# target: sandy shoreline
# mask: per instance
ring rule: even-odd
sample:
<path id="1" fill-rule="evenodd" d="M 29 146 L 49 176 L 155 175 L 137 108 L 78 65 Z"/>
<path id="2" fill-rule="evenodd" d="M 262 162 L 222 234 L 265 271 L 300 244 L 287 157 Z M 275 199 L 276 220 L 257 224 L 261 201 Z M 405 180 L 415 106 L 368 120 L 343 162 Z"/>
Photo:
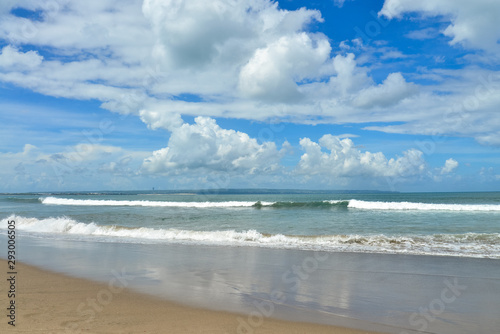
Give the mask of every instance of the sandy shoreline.
<path id="1" fill-rule="evenodd" d="M 440 334 L 495 333 L 500 328 L 499 311 L 500 271 L 497 260 L 427 256 L 343 253 L 331 253 L 251 247 L 220 247 L 174 244 L 134 244 L 33 238 L 20 234 L 16 246 L 24 265 L 17 266 L 16 289 L 16 331 L 23 333 L 315 333 L 366 333 L 370 331 L 395 334 L 424 332 Z M 0 307 L 4 308 L 0 333 L 13 331 L 7 325 L 7 264 L 1 260 L 4 269 L 0 285 Z"/>
<path id="2" fill-rule="evenodd" d="M 368 332 L 324 325 L 290 322 L 267 318 L 254 318 L 255 323 L 262 322 L 261 326 L 249 327 L 242 324 L 241 319 L 248 320 L 248 315 L 241 315 L 224 312 L 193 308 L 134 292 L 123 287 L 118 276 L 107 284 L 100 283 L 46 271 L 24 264 L 18 264 L 16 282 L 16 324 L 15 328 L 7 324 L 8 319 L 4 315 L 0 328 L 2 333 L 10 332 L 29 333 L 196 333 L 337 333 L 351 334 Z M 0 299 L 2 307 L 7 306 L 9 301 L 5 292 L 6 280 L 2 280 L 2 294 Z M 1 258 L 0 263 L 2 268 L 7 268 L 7 262 Z"/>

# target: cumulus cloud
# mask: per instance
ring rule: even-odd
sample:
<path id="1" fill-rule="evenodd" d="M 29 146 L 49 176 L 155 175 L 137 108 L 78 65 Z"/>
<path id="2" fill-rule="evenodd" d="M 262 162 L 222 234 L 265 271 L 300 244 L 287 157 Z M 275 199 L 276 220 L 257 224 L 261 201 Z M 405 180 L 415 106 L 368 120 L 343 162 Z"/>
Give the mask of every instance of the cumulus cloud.
<path id="1" fill-rule="evenodd" d="M 361 91 L 357 96 L 354 102 L 354 105 L 364 108 L 373 107 L 373 106 L 386 107 L 394 105 L 401 101 L 401 100 L 414 94 L 417 90 L 414 84 L 406 82 L 401 73 L 390 73 L 387 78 L 380 85 L 372 86 Z"/>
<path id="2" fill-rule="evenodd" d="M 156 151 L 149 158 L 145 159 L 142 168 L 144 173 L 176 174 L 187 172 L 205 171 L 232 172 L 237 171 L 244 174 L 270 173 L 279 169 L 279 162 L 285 150 L 278 150 L 275 143 L 269 142 L 259 144 L 255 138 L 250 138 L 248 134 L 237 131 L 224 129 L 218 126 L 215 120 L 207 117 L 197 117 L 194 124 L 186 123 L 172 131 L 167 147 Z"/>
<path id="3" fill-rule="evenodd" d="M 330 60 L 330 70 L 331 72 L 323 82 L 313 82 L 300 86 L 300 91 L 306 95 L 317 104 L 321 104 L 323 108 L 331 113 L 338 112 L 332 106 L 337 105 L 349 108 L 353 106 L 349 105 L 358 92 L 373 85 L 373 79 L 368 75 L 369 69 L 358 65 L 354 53 L 348 53 L 344 55 L 339 54 Z M 310 113 L 315 113 L 311 109 Z"/>
<path id="4" fill-rule="evenodd" d="M 300 144 L 302 148 L 305 152 L 302 156 L 296 168 L 296 173 L 310 175 L 321 175 L 331 178 L 354 178 L 358 177 L 369 178 L 404 178 L 421 175 L 425 171 L 426 165 L 422 152 L 415 149 L 411 149 L 404 152 L 402 156 L 395 158 L 387 159 L 382 152 L 373 153 L 367 151 L 363 152 L 355 146 L 351 139 L 341 139 L 335 136 L 328 134 L 320 138 L 318 143 L 306 138 L 301 139 Z"/>
<path id="5" fill-rule="evenodd" d="M 300 96 L 298 89 L 297 82 L 307 78 L 316 78 L 320 72 L 320 68 L 329 57 L 331 49 L 330 44 L 323 38 L 313 38 L 305 33 L 301 33 L 290 36 L 284 36 L 264 48 L 256 50 L 255 53 L 246 65 L 241 69 L 239 80 L 239 87 L 244 96 L 258 98 L 264 100 L 289 102 L 298 100 Z"/>
<path id="6" fill-rule="evenodd" d="M 142 8 L 144 15 L 151 21 L 157 40 L 154 52 L 157 59 L 165 62 L 170 66 L 182 66 L 197 67 L 209 63 L 220 54 L 220 49 L 228 40 L 249 37 L 253 32 L 247 15 L 242 15 L 243 7 L 229 1 L 173 1 L 145 0 Z M 255 8 L 262 9 L 263 2 L 259 1 Z M 248 8 L 252 9 L 247 2 Z"/>
<path id="7" fill-rule="evenodd" d="M 153 129 L 163 128 L 172 131 L 180 127 L 184 123 L 180 115 L 180 114 L 172 112 L 168 112 L 157 110 L 150 110 L 143 109 L 139 113 L 141 119 L 144 123 L 148 124 L 149 127 Z"/>
<path id="8" fill-rule="evenodd" d="M 183 66 L 195 66 L 213 62 L 219 57 L 223 57 L 225 61 L 241 61 L 237 57 L 232 59 L 228 57 L 227 51 L 236 51 L 238 56 L 242 52 L 246 53 L 275 40 L 284 35 L 296 33 L 303 29 L 305 25 L 314 20 L 322 21 L 321 14 L 315 10 L 300 9 L 296 11 L 290 11 L 278 9 L 278 4 L 267 0 L 248 0 L 238 1 L 226 0 L 204 1 L 200 0 L 186 1 L 175 1 L 145 0 L 143 4 L 143 14 L 150 20 L 155 35 L 157 39 L 155 52 L 172 65 Z"/>
<path id="9" fill-rule="evenodd" d="M 15 45 L 20 44 L 54 47 L 56 56 L 61 58 L 88 53 L 102 56 L 111 54 L 116 58 L 126 59 L 130 63 L 137 61 L 149 54 L 150 50 L 149 44 L 154 41 L 147 32 L 149 26 L 147 20 L 141 15 L 137 15 L 141 10 L 141 1 L 123 1 L 111 0 L 76 2 L 67 0 L 45 1 L 21 0 L 5 4 L 7 11 L 16 8 L 21 8 L 36 12 L 39 19 L 32 20 L 9 13 L 4 15 L 0 21 L 0 37 Z"/>
<path id="10" fill-rule="evenodd" d="M 0 38 L 13 46 L 3 50 L 10 56 L 1 63 L 12 62 L 13 58 L 25 67 L 16 66 L 4 68 L 0 76 L 0 80 L 44 94 L 59 97 L 83 99 L 95 99 L 104 102 L 113 100 L 120 101 L 123 97 L 143 88 L 142 81 L 148 74 L 148 60 L 154 40 L 148 31 L 150 27 L 146 19 L 140 13 L 140 3 L 134 1 L 118 2 L 114 0 L 75 2 L 65 1 L 19 1 L 5 5 L 5 11 L 0 20 Z M 38 14 L 38 19 L 32 20 L 18 16 L 13 12 L 8 12 L 14 7 L 34 11 Z M 43 48 L 47 55 L 44 60 L 36 51 L 28 51 L 21 55 L 19 51 L 24 44 L 23 49 Z"/>
<path id="11" fill-rule="evenodd" d="M 204 1 L 200 0 L 186 1 L 175 1 L 145 0 L 142 7 L 145 17 L 150 20 L 156 40 L 154 52 L 156 59 L 162 61 L 168 66 L 198 68 L 208 64 L 216 65 L 222 62 L 227 66 L 238 65 L 257 48 L 262 47 L 287 34 L 293 34 L 303 29 L 305 25 L 314 20 L 322 20 L 319 12 L 314 10 L 300 9 L 296 11 L 278 10 L 278 3 L 274 3 L 267 0 L 250 0 L 238 1 L 226 0 Z"/>
<path id="12" fill-rule="evenodd" d="M 440 173 L 443 174 L 448 174 L 455 170 L 458 167 L 459 163 L 455 160 L 452 158 L 449 159 L 445 161 L 445 164 L 442 168 Z"/>
<path id="13" fill-rule="evenodd" d="M 167 91 L 174 94 L 191 93 L 213 100 L 214 96 L 234 99 L 242 96 L 259 100 L 272 101 L 295 97 L 295 82 L 305 77 L 316 77 L 318 64 L 322 62 L 329 56 L 330 46 L 326 37 L 307 33 L 303 29 L 313 21 L 322 21 L 319 11 L 302 8 L 294 11 L 279 9 L 278 3 L 265 0 L 252 1 L 248 0 L 235 2 L 230 0 L 204 1 L 168 1 L 146 0 L 143 5 L 144 16 L 150 21 L 156 41 L 153 51 L 153 59 L 164 71 L 168 72 L 171 80 L 167 80 L 156 87 L 155 91 Z"/>
<path id="14" fill-rule="evenodd" d="M 42 63 L 43 57 L 39 55 L 36 51 L 21 52 L 11 45 L 6 45 L 2 50 L 0 57 L 0 68 L 8 69 L 9 70 L 18 69 L 20 70 L 33 68 L 40 65 Z"/>
<path id="15" fill-rule="evenodd" d="M 4 64 L 11 64 L 13 57 L 28 70 L 8 66 L 0 75 L 0 80 L 44 94 L 58 97 L 100 100 L 103 108 L 117 112 L 137 115 L 152 128 L 165 127 L 172 120 L 172 128 L 180 125 L 179 119 L 168 120 L 174 114 L 218 116 L 263 120 L 270 115 L 276 116 L 276 108 L 287 111 L 280 116 L 299 122 L 320 117 L 342 122 L 364 118 L 352 111 L 358 108 L 372 109 L 386 105 L 382 100 L 369 107 L 369 87 L 379 88 L 370 76 L 370 69 L 357 64 L 354 54 L 338 54 L 331 56 L 332 47 L 328 36 L 307 31 L 310 23 L 324 21 L 319 11 L 307 9 L 287 10 L 278 8 L 278 3 L 267 0 L 167 1 L 150 0 L 125 2 L 118 5 L 115 0 L 103 0 L 84 4 L 77 2 L 58 3 L 54 8 L 28 1 L 18 4 L 23 8 L 40 12 L 40 20 L 31 21 L 8 12 L 0 22 L 0 37 L 15 45 L 27 44 L 46 48 L 49 57 L 43 59 L 34 51 L 21 52 L 14 47 L 5 49 Z M 384 86 L 391 102 L 396 106 L 398 97 L 402 98 L 409 83 L 392 91 L 387 82 Z M 18 38 L 16 28 L 22 21 L 33 28 L 33 36 Z M 183 99 L 186 95 L 196 97 L 196 102 Z M 143 15 L 138 15 L 138 9 L 142 9 Z M 358 94 L 366 95 L 356 100 Z M 168 110 L 168 114 L 156 110 Z"/>
<path id="16" fill-rule="evenodd" d="M 500 49 L 500 31 L 498 28 L 497 20 L 500 9 L 500 2 L 497 1 L 485 0 L 472 1 L 462 0 L 451 1 L 447 0 L 423 0 L 419 1 L 405 0 L 386 0 L 382 9 L 379 14 L 383 15 L 390 19 L 396 17 L 400 18 L 404 13 L 413 12 L 421 13 L 426 16 L 443 16 L 447 18 L 452 22 L 442 33 L 451 38 L 450 45 L 460 44 L 468 48 L 475 48 L 484 50 L 490 52 L 498 52 Z"/>
<path id="17" fill-rule="evenodd" d="M 141 165 L 142 174 L 156 173 L 171 175 L 178 173 L 217 171 L 239 172 L 243 175 L 272 174 L 284 167 L 279 163 L 286 149 L 274 143 L 261 143 L 244 133 L 219 127 L 212 117 L 226 117 L 250 120 L 263 120 L 273 117 L 293 122 L 336 124 L 374 122 L 368 129 L 397 133 L 470 136 L 486 145 L 500 145 L 498 111 L 500 100 L 499 72 L 492 66 L 487 68 L 466 64 L 459 69 L 420 69 L 403 75 L 395 63 L 407 57 L 401 51 L 375 42 L 370 50 L 357 39 L 350 48 L 347 44 L 333 45 L 335 37 L 312 32 L 309 28 L 311 23 L 321 26 L 323 19 L 319 11 L 310 9 L 286 10 L 279 8 L 278 2 L 267 0 L 226 0 L 204 1 L 155 0 L 133 1 L 102 0 L 85 2 L 61 0 L 52 8 L 39 1 L 1 2 L 0 37 L 5 43 L 0 56 L 0 81 L 52 96 L 102 101 L 102 107 L 117 112 L 136 115 L 152 129 L 165 129 L 171 132 L 168 146 L 129 161 L 127 152 L 103 146 L 86 151 L 84 146 L 73 146 L 72 151 L 81 151 L 80 157 L 64 152 L 46 153 L 37 160 L 78 165 L 78 160 L 109 173 L 123 171 L 132 164 Z M 293 175 L 325 175 L 331 178 L 351 178 L 418 177 L 424 173 L 425 163 L 420 150 L 407 150 L 398 157 L 390 158 L 381 153 L 362 151 L 349 139 L 325 135 L 317 143 L 305 137 L 299 142 L 304 152 Z M 492 52 L 497 50 L 499 35 L 496 25 L 497 2 L 482 0 L 476 2 L 436 0 L 432 1 L 386 0 L 380 14 L 390 18 L 401 17 L 410 12 L 422 13 L 421 20 L 438 15 L 451 22 L 443 33 L 451 38 L 451 43 Z M 37 21 L 18 17 L 11 10 L 14 6 L 40 12 Z M 437 31 L 430 28 L 408 34 L 406 37 L 424 39 L 433 36 Z M 199 116 L 192 125 L 183 122 L 182 115 Z M 437 172 L 454 170 L 453 159 Z M 380 68 L 389 58 L 392 66 Z M 44 59 L 35 49 L 43 50 Z M 20 171 L 30 167 L 18 165 Z M 340 7 L 345 1 L 334 1 Z"/>
<path id="18" fill-rule="evenodd" d="M 329 116 L 336 119 L 358 105 L 352 103 L 360 92 L 367 88 L 377 86 L 369 74 L 370 69 L 358 65 L 353 54 L 339 54 L 331 56 L 332 45 L 326 35 L 308 32 L 308 25 L 313 22 L 324 22 L 320 12 L 303 8 L 291 11 L 278 8 L 278 3 L 267 0 L 234 2 L 229 0 L 205 1 L 167 1 L 147 0 L 142 3 L 142 15 L 136 15 L 140 4 L 137 0 L 118 5 L 112 0 L 105 0 L 87 5 L 71 2 L 50 9 L 30 2 L 19 5 L 40 12 L 41 20 L 31 22 L 35 36 L 29 37 L 26 41 L 12 37 L 15 22 L 26 19 L 8 13 L 0 31 L 0 36 L 14 44 L 28 43 L 55 51 L 47 59 L 35 58 L 37 52 L 29 51 L 15 56 L 38 65 L 24 72 L 11 68 L 0 74 L 0 80 L 52 96 L 82 99 L 96 99 L 102 102 L 102 107 L 116 112 L 136 114 L 154 128 L 161 120 L 148 111 L 171 109 L 173 113 L 193 115 L 224 116 L 251 119 L 262 119 L 262 103 L 288 106 L 286 116 L 300 121 L 305 114 L 309 118 Z M 196 97 L 201 103 L 194 104 L 178 98 L 186 94 Z M 357 103 L 363 105 L 364 96 Z"/>
<path id="19" fill-rule="evenodd" d="M 336 76 L 332 76 L 329 82 L 330 86 L 334 87 L 340 91 L 341 95 L 345 95 L 349 93 L 357 92 L 362 88 L 371 84 L 372 82 L 367 73 L 368 69 L 357 66 L 354 54 L 350 53 L 345 56 L 340 55 L 336 55 L 333 61 L 333 66 Z"/>

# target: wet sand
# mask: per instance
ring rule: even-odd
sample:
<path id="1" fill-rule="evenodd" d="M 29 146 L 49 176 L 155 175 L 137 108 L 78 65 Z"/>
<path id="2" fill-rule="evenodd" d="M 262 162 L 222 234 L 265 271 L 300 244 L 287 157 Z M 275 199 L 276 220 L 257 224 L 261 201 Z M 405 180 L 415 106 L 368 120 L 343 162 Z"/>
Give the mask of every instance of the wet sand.
<path id="1" fill-rule="evenodd" d="M 175 333 L 282 333 L 349 333 L 348 328 L 362 332 L 370 331 L 401 334 L 428 332 L 444 334 L 477 333 L 495 333 L 500 327 L 500 260 L 447 257 L 375 254 L 337 253 L 243 247 L 232 247 L 168 244 L 134 244 L 33 238 L 20 235 L 17 244 L 18 254 L 24 263 L 58 273 L 64 276 L 28 268 L 19 271 L 19 326 L 49 326 L 44 328 L 60 332 L 72 323 L 90 330 L 81 332 L 110 333 L 162 332 Z M 2 304 L 7 302 L 6 295 L 2 294 Z M 92 306 L 92 300 L 101 301 Z M 165 332 L 162 326 L 170 326 Z"/>
<path id="2" fill-rule="evenodd" d="M 54 273 L 23 264 L 17 264 L 16 304 L 15 327 L 8 325 L 4 317 L 0 332 L 5 333 L 15 332 L 23 333 L 172 333 L 318 333 L 360 334 L 368 332 L 323 325 L 282 321 L 274 319 L 266 319 L 258 326 L 252 327 L 241 322 L 242 316 L 237 314 L 189 307 L 125 289 L 119 278 L 126 279 L 118 276 L 116 280 L 105 284 Z M 1 305 L 5 307 L 8 303 L 6 294 L 2 292 Z M 6 260 L 0 260 L 0 267 L 7 268 Z M 257 316 L 253 324 L 261 323 Z"/>

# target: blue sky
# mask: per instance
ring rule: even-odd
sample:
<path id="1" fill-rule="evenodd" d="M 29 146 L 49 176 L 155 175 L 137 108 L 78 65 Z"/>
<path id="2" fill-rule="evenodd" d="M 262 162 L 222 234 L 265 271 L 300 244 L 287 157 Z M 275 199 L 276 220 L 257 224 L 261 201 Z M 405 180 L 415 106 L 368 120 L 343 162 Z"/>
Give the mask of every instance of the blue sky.
<path id="1" fill-rule="evenodd" d="M 345 0 L 318 1 L 218 0 L 211 1 L 137 0 L 121 1 L 107 0 L 78 2 L 66 0 L 28 1 L 4 1 L 0 6 L 0 192 L 103 190 L 235 188 L 372 189 L 402 191 L 498 191 L 500 187 L 500 33 L 496 21 L 500 13 L 500 3 L 492 1 L 406 0 Z"/>

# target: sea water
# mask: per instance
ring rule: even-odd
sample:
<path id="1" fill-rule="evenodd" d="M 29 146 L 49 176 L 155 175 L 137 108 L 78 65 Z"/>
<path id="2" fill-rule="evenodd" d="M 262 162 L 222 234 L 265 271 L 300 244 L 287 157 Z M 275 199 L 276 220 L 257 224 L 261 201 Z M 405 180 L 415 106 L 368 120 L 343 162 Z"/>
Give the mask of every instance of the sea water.
<path id="1" fill-rule="evenodd" d="M 254 194 L 175 194 L 135 192 L 117 193 L 85 193 L 0 195 L 0 233 L 5 234 L 8 220 L 15 220 L 17 230 L 27 236 L 46 239 L 58 239 L 115 243 L 136 243 L 143 244 L 172 243 L 237 247 L 243 246 L 340 252 L 433 255 L 500 259 L 500 192 L 470 193 L 406 193 L 338 194 L 334 193 Z"/>

